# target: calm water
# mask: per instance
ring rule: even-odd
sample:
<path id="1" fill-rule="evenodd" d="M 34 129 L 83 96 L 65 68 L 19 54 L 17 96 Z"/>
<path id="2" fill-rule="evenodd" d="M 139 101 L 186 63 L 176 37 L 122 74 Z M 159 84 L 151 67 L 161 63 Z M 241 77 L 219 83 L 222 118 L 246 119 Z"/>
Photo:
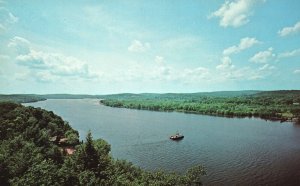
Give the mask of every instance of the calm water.
<path id="1" fill-rule="evenodd" d="M 189 168 L 200 163 L 205 166 L 208 174 L 203 179 L 205 185 L 300 185 L 300 126 L 289 123 L 272 122 L 254 118 L 248 119 L 228 118 L 169 112 L 156 112 L 107 107 L 98 104 L 98 100 L 83 99 L 81 100 L 50 100 L 34 103 L 24 104 L 51 110 L 70 122 L 71 126 L 79 131 L 81 138 L 84 139 L 87 131 L 91 130 L 94 138 L 102 138 L 108 141 L 112 147 L 112 155 L 116 158 L 128 160 L 141 167 L 148 170 L 162 169 L 169 171 L 185 172 Z M 176 142 L 169 140 L 168 137 L 178 130 L 186 136 L 182 141 Z"/>

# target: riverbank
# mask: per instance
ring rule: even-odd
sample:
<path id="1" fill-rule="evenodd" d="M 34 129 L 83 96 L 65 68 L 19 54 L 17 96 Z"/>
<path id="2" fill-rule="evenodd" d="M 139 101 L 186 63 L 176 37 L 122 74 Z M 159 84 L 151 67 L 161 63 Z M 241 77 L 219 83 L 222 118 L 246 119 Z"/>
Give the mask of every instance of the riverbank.
<path id="1" fill-rule="evenodd" d="M 197 95 L 199 96 L 191 95 L 184 95 L 178 94 L 169 96 L 163 95 L 150 96 L 128 97 L 118 97 L 100 100 L 100 103 L 107 106 L 142 110 L 163 111 L 172 111 L 207 115 L 229 117 L 255 117 L 268 120 L 286 122 L 284 121 L 299 123 L 300 113 L 300 91 L 272 91 L 268 92 L 261 92 L 249 95 L 231 96 L 209 96 Z"/>

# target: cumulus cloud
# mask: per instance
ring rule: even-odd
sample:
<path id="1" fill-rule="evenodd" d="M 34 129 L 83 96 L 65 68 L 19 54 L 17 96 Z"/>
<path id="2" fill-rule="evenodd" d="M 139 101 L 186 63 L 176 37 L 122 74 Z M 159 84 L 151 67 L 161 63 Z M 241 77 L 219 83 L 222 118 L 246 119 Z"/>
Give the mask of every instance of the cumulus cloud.
<path id="1" fill-rule="evenodd" d="M 16 60 L 18 64 L 25 66 L 32 69 L 38 69 L 45 70 L 54 75 L 63 76 L 76 76 L 84 78 L 94 78 L 95 76 L 90 73 L 89 69 L 87 64 L 73 57 L 67 56 L 61 55 L 63 54 L 50 53 L 46 53 L 44 52 L 31 50 L 28 54 L 24 55 L 20 55 L 16 57 Z"/>
<path id="2" fill-rule="evenodd" d="M 268 50 L 262 51 L 257 53 L 252 57 L 248 60 L 255 63 L 266 63 L 273 59 L 275 56 L 272 51 L 273 51 L 273 48 L 269 48 Z"/>
<path id="3" fill-rule="evenodd" d="M 289 27 L 285 27 L 282 29 L 278 31 L 278 34 L 282 37 L 298 33 L 300 32 L 300 21 L 298 22 L 293 26 Z"/>
<path id="4" fill-rule="evenodd" d="M 217 74 L 212 78 L 216 81 L 220 81 L 223 82 L 229 80 L 239 80 L 248 79 L 249 74 L 251 71 L 247 68 L 236 68 L 233 64 L 231 58 L 227 56 L 223 56 L 221 60 L 221 64 L 217 65 L 216 67 L 217 71 L 216 72 Z"/>
<path id="5" fill-rule="evenodd" d="M 249 22 L 249 17 L 252 14 L 254 6 L 259 3 L 264 2 L 266 1 L 264 0 L 236 0 L 234 1 L 225 1 L 225 3 L 216 11 L 212 13 L 209 17 L 210 18 L 215 17 L 220 18 L 220 23 L 219 21 L 220 26 L 226 27 L 230 26 L 234 27 L 238 27 L 243 25 Z"/>
<path id="6" fill-rule="evenodd" d="M 220 63 L 217 67 L 216 65 L 216 69 L 221 70 L 229 70 L 234 68 L 235 67 L 232 63 L 231 58 L 227 56 L 223 57 L 221 60 L 221 65 Z"/>
<path id="7" fill-rule="evenodd" d="M 224 56 L 221 60 L 221 64 L 217 65 L 216 68 L 216 72 L 213 72 L 211 76 L 211 81 L 223 82 L 228 80 L 232 81 L 253 80 L 257 80 L 262 79 L 272 74 L 272 72 L 275 68 L 275 67 L 268 64 L 266 64 L 262 66 L 257 69 L 254 69 L 249 67 L 245 67 L 239 68 L 233 65 L 231 58 L 227 56 Z"/>
<path id="8" fill-rule="evenodd" d="M 45 60 L 44 53 L 32 50 L 28 53 L 16 56 L 16 60 L 19 65 L 26 66 L 30 68 L 37 69 L 45 69 L 50 68 Z"/>
<path id="9" fill-rule="evenodd" d="M 22 66 L 26 66 L 28 69 L 37 71 L 36 76 L 41 78 L 42 82 L 46 82 L 56 79 L 52 76 L 64 77 L 69 76 L 82 78 L 87 79 L 92 79 L 97 78 L 97 74 L 90 72 L 89 67 L 85 62 L 83 62 L 76 58 L 70 56 L 66 56 L 62 54 L 53 53 L 49 53 L 41 51 L 37 51 L 31 48 L 31 43 L 27 40 L 23 38 L 19 37 L 15 37 L 9 42 L 8 46 L 13 49 L 17 51 L 15 59 L 17 64 Z"/>
<path id="10" fill-rule="evenodd" d="M 256 38 L 252 38 L 246 37 L 241 39 L 239 45 L 236 46 L 236 45 L 230 47 L 225 49 L 223 52 L 223 55 L 229 55 L 240 52 L 241 51 L 251 47 L 256 44 L 260 43 Z"/>
<path id="11" fill-rule="evenodd" d="M 292 57 L 300 55 L 300 49 L 295 49 L 295 50 L 282 53 L 278 54 L 278 58 L 285 58 Z"/>
<path id="12" fill-rule="evenodd" d="M 144 52 L 151 48 L 151 45 L 150 44 L 146 42 L 147 43 L 142 43 L 142 42 L 138 40 L 133 40 L 135 41 L 132 41 L 130 46 L 128 47 L 128 51 L 132 52 L 136 52 L 139 53 Z"/>

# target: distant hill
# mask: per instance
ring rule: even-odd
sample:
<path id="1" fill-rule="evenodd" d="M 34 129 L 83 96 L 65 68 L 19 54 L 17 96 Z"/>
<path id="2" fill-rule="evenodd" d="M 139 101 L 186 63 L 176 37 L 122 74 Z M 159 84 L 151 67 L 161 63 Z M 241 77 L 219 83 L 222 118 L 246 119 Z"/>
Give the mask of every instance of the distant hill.
<path id="1" fill-rule="evenodd" d="M 224 91 L 208 92 L 188 93 L 144 93 L 138 94 L 128 93 L 114 94 L 98 96 L 98 97 L 105 98 L 123 99 L 134 98 L 170 98 L 168 99 L 177 98 L 187 98 L 206 97 L 233 97 L 242 96 L 253 95 L 261 92 L 263 91 L 249 90 L 245 90 L 241 91 Z"/>
<path id="2" fill-rule="evenodd" d="M 202 97 L 214 97 L 227 98 L 249 96 L 274 96 L 279 97 L 284 95 L 286 97 L 292 97 L 299 96 L 300 90 L 283 90 L 269 91 L 247 90 L 241 91 L 222 91 L 208 92 L 186 93 L 142 93 L 138 94 L 132 93 L 125 93 L 115 94 L 99 95 L 77 94 L 8 94 L 0 94 L 0 101 L 10 101 L 20 103 L 32 102 L 41 101 L 48 99 L 83 99 L 87 98 L 92 99 L 133 99 L 137 98 L 142 99 L 196 99 Z"/>
<path id="3" fill-rule="evenodd" d="M 0 95 L 0 101 L 5 102 L 10 102 L 23 103 L 34 102 L 46 100 L 47 99 L 40 95 L 30 94 L 17 94 L 3 95 L 4 94 Z"/>
<path id="4" fill-rule="evenodd" d="M 98 98 L 99 96 L 84 94 L 47 94 L 43 95 L 38 95 L 46 99 L 77 99 L 92 98 Z"/>

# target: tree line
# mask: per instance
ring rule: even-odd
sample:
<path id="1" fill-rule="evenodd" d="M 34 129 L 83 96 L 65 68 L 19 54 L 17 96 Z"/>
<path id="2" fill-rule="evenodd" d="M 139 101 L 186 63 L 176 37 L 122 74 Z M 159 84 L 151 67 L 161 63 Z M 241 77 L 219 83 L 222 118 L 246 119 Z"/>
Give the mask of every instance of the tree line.
<path id="1" fill-rule="evenodd" d="M 125 97 L 120 96 L 112 98 L 104 99 L 100 101 L 103 105 L 114 107 L 120 107 L 134 109 L 139 109 L 159 111 L 173 111 L 194 113 L 210 115 L 214 115 L 232 117 L 258 117 L 273 120 L 289 121 L 300 122 L 300 91 L 265 91 L 263 92 L 258 92 L 253 94 L 249 94 L 234 96 L 213 96 L 197 94 L 175 94 L 167 95 L 165 94 L 153 96 Z"/>

